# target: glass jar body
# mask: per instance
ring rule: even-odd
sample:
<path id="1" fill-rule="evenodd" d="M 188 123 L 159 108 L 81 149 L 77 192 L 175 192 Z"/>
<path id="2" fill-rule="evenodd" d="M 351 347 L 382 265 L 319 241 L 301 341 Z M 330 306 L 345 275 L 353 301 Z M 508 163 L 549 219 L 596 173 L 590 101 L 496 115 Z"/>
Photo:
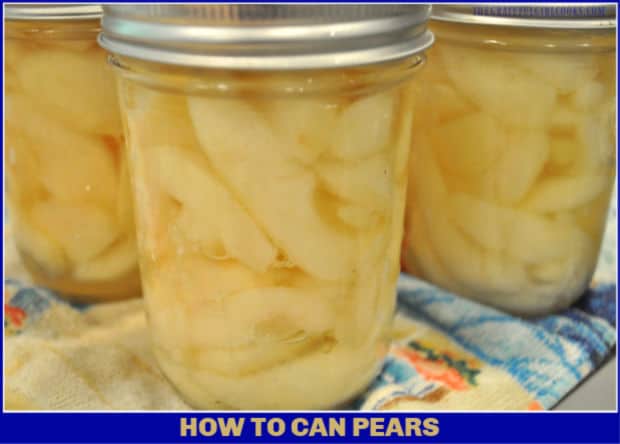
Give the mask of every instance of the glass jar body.
<path id="1" fill-rule="evenodd" d="M 151 334 L 157 359 L 167 377 L 190 404 L 200 408 L 261 409 L 304 409 L 327 408 L 346 401 L 363 389 L 379 370 L 388 346 L 388 329 L 394 312 L 412 121 L 410 72 L 423 63 L 419 57 L 393 66 L 310 72 L 250 72 L 181 68 L 116 58 L 136 200 L 139 254 Z"/>
<path id="2" fill-rule="evenodd" d="M 106 61 L 106 54 L 97 44 L 98 20 L 42 21 L 16 21 L 6 22 L 5 54 L 6 142 L 5 156 L 10 217 L 17 247 L 26 267 L 37 283 L 59 291 L 68 298 L 86 302 L 103 301 L 139 296 L 140 288 L 129 178 L 123 147 L 122 129 L 113 75 Z"/>
<path id="3" fill-rule="evenodd" d="M 525 30 L 432 22 L 431 26 L 438 40 L 429 53 L 429 67 L 422 74 L 424 89 L 416 93 L 416 105 L 427 110 L 414 114 L 415 137 L 411 159 L 403 261 L 406 270 L 453 292 L 518 314 L 533 315 L 562 309 L 574 302 L 589 285 L 597 260 L 615 175 L 615 45 L 613 32 Z"/>

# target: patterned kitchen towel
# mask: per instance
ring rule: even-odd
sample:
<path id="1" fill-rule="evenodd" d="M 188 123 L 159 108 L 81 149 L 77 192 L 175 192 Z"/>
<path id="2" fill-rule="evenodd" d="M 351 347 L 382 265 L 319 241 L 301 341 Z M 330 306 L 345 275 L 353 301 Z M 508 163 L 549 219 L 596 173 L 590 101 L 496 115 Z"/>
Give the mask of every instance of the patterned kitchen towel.
<path id="1" fill-rule="evenodd" d="M 439 410 L 528 410 L 549 409 L 598 366 L 616 343 L 616 207 L 614 203 L 610 213 L 604 245 L 591 288 L 575 306 L 558 314 L 529 320 L 522 320 L 438 289 L 404 274 L 399 281 L 399 310 L 393 330 L 393 343 L 381 373 L 362 397 L 354 403 L 354 407 L 364 409 Z M 68 304 L 49 291 L 29 285 L 9 237 L 5 237 L 5 289 L 4 295 L 5 369 L 5 408 L 15 410 L 102 410 L 189 409 L 160 374 L 149 347 L 146 321 L 140 300 L 88 306 Z"/>

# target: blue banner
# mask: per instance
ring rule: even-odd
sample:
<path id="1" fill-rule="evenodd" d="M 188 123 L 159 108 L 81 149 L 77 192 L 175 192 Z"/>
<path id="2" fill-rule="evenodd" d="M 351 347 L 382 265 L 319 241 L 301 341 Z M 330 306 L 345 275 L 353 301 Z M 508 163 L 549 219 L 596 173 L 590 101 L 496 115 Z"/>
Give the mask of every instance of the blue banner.
<path id="1" fill-rule="evenodd" d="M 152 413 L 71 414 L 63 413 L 3 414 L 0 418 L 1 442 L 246 442 L 309 442 L 317 440 L 328 442 L 412 442 L 586 442 L 591 443 L 619 441 L 618 415 L 613 413 L 580 414 L 574 413 L 487 413 L 431 413 L 427 414 L 409 413 L 271 413 L 176 413 L 172 414 Z"/>

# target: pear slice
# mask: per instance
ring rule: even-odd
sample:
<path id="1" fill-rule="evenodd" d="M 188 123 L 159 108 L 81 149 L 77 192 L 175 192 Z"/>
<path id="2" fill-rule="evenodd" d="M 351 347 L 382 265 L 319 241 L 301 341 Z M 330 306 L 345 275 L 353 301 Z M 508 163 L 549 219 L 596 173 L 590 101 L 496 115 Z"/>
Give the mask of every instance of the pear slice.
<path id="1" fill-rule="evenodd" d="M 188 149 L 195 148 L 197 144 L 192 123 L 189 115 L 185 96 L 149 89 L 143 86 L 137 86 L 133 84 L 122 84 L 123 92 L 129 127 L 129 136 L 135 145 L 146 147 L 166 145 Z"/>
<path id="2" fill-rule="evenodd" d="M 615 107 L 611 101 L 585 114 L 581 120 L 577 130 L 578 139 L 581 143 L 584 151 L 583 160 L 583 169 L 591 173 L 602 168 L 609 170 L 615 165 Z"/>
<path id="3" fill-rule="evenodd" d="M 496 161 L 483 172 L 467 175 L 452 173 L 444 168 L 448 185 L 451 190 L 465 191 L 471 194 L 506 205 L 514 205 L 522 200 L 535 183 L 542 173 L 549 158 L 550 147 L 548 135 L 544 132 L 536 129 L 510 130 L 505 135 L 504 144 Z M 444 162 L 449 162 L 447 158 L 444 157 Z"/>
<path id="4" fill-rule="evenodd" d="M 498 253 L 482 249 L 464 236 L 452 223 L 450 219 L 450 200 L 444 180 L 431 153 L 425 145 L 421 145 L 414 151 L 416 158 L 412 162 L 417 162 L 418 167 L 413 175 L 414 185 L 418 191 L 416 197 L 428 231 L 429 238 L 439 259 L 453 274 L 456 281 L 460 283 L 463 287 L 471 290 L 494 291 L 501 293 L 513 293 L 515 288 L 521 288 L 525 283 L 526 278 L 524 269 L 519 263 Z"/>
<path id="5" fill-rule="evenodd" d="M 393 176 L 393 169 L 383 154 L 378 154 L 366 159 L 341 163 L 332 162 L 323 164 L 316 170 L 319 176 L 329 191 L 345 200 L 366 206 L 370 208 L 382 210 L 386 209 L 392 201 Z"/>
<path id="6" fill-rule="evenodd" d="M 200 144 L 219 175 L 224 178 L 240 198 L 240 203 L 247 208 L 266 233 L 291 261 L 315 276 L 330 280 L 343 279 L 351 270 L 353 247 L 350 236 L 339 231 L 322 218 L 315 204 L 317 184 L 313 175 L 289 160 L 272 144 L 276 142 L 272 134 L 255 116 L 250 107 L 238 100 L 193 97 L 189 99 L 189 109 Z"/>
<path id="7" fill-rule="evenodd" d="M 513 131 L 508 135 L 506 149 L 494 168 L 492 173 L 495 177 L 495 195 L 500 202 L 507 204 L 514 204 L 520 201 L 532 187 L 542 171 L 549 156 L 549 141 L 545 132 L 537 130 Z"/>
<path id="8" fill-rule="evenodd" d="M 226 297 L 224 301 L 225 316 L 220 320 L 221 330 L 230 334 L 232 342 L 243 341 L 275 341 L 282 340 L 281 334 L 276 334 L 275 325 L 280 325 L 279 330 L 284 329 L 285 336 L 299 332 L 309 335 L 321 333 L 334 328 L 335 322 L 333 311 L 330 302 L 332 295 L 315 289 L 311 289 L 284 287 L 262 287 L 243 291 Z"/>
<path id="9" fill-rule="evenodd" d="M 147 308 L 155 337 L 169 346 L 176 346 L 180 343 L 196 343 L 205 346 L 235 346 L 229 340 L 228 326 L 221 327 L 225 321 L 223 303 L 224 298 L 232 294 L 259 286 L 264 284 L 261 277 L 242 265 L 232 261 L 218 261 L 208 260 L 198 255 L 190 253 L 160 260 L 156 263 L 149 263 L 142 274 L 146 293 Z"/>
<path id="10" fill-rule="evenodd" d="M 558 310 L 566 307 L 574 301 L 577 296 L 582 294 L 588 286 L 596 264 L 596 256 L 597 249 L 586 234 L 577 229 L 573 234 L 570 245 L 570 250 L 565 256 L 554 261 L 535 265 L 528 270 L 532 283 L 531 289 L 523 293 L 529 295 L 520 302 L 519 311 L 528 314 L 536 314 L 551 310 Z"/>
<path id="11" fill-rule="evenodd" d="M 183 251 L 187 249 L 193 252 L 200 252 L 210 259 L 227 259 L 231 257 L 226 253 L 217 224 L 217 220 L 213 220 L 212 215 L 211 208 L 207 208 L 203 210 L 194 211 L 189 207 L 184 206 L 180 210 L 177 217 L 170 221 L 170 233 L 172 242 L 176 245 L 177 252 Z"/>
<path id="12" fill-rule="evenodd" d="M 527 276 L 522 264 L 500 253 L 481 249 L 463 236 L 445 217 L 434 215 L 425 217 L 430 237 L 440 260 L 453 272 L 454 276 L 467 290 L 467 295 L 475 297 L 483 297 L 483 295 L 475 296 L 478 291 L 484 294 L 498 293 L 500 295 L 510 295 L 527 284 Z"/>
<path id="13" fill-rule="evenodd" d="M 183 204 L 193 208 L 199 208 L 205 204 L 211 209 L 215 209 L 216 201 L 216 187 L 205 166 L 204 160 L 194 153 L 173 146 L 161 145 L 151 148 L 152 165 L 154 174 L 163 191 L 167 193 Z"/>
<path id="14" fill-rule="evenodd" d="M 466 114 L 476 112 L 475 107 L 458 91 L 449 83 L 445 82 L 429 82 L 428 87 L 429 100 L 432 100 L 432 107 L 437 109 L 438 115 L 439 123 L 444 123 L 456 118 L 462 117 Z M 419 112 L 428 112 L 428 110 L 421 108 Z"/>
<path id="15" fill-rule="evenodd" d="M 562 53 L 524 53 L 520 52 L 512 57 L 513 62 L 522 69 L 531 73 L 535 76 L 538 83 L 542 83 L 538 79 L 542 80 L 543 86 L 550 89 L 555 88 L 561 94 L 568 94 L 589 83 L 597 76 L 598 68 L 593 55 L 580 54 L 579 57 L 572 53 L 560 54 Z"/>
<path id="16" fill-rule="evenodd" d="M 553 136 L 550 141 L 550 149 L 549 164 L 557 168 L 570 170 L 577 172 L 583 165 L 583 148 L 580 142 L 573 136 Z"/>
<path id="17" fill-rule="evenodd" d="M 607 220 L 608 209 L 610 204 L 610 196 L 612 184 L 611 181 L 605 191 L 601 193 L 594 199 L 583 206 L 579 207 L 574 210 L 575 221 L 581 229 L 589 235 L 593 239 L 598 239 L 595 245 L 599 245 Z"/>
<path id="18" fill-rule="evenodd" d="M 10 212 L 13 222 L 15 240 L 18 250 L 34 260 L 47 274 L 54 276 L 59 276 L 65 273 L 70 265 L 63 251 L 62 246 L 48 235 L 45 231 L 41 229 L 28 219 L 26 214 L 28 210 L 13 205 Z"/>
<path id="19" fill-rule="evenodd" d="M 571 121 L 570 126 L 566 126 L 566 131 L 554 134 L 552 141 L 551 161 L 554 166 L 563 167 L 562 174 L 570 175 L 599 174 L 605 170 L 610 172 L 615 164 L 615 106 L 609 100 L 600 105 L 587 111 L 566 111 L 574 114 Z"/>
<path id="20" fill-rule="evenodd" d="M 171 307 L 170 310 L 182 310 L 184 314 L 179 318 L 194 326 L 186 332 L 190 336 L 182 339 L 202 347 L 239 347 L 257 341 L 277 341 L 282 339 L 278 330 L 288 337 L 301 331 L 307 334 L 332 328 L 334 323 L 330 300 L 334 299 L 334 289 L 317 287 L 299 288 L 274 286 L 270 288 L 264 278 L 231 261 L 212 261 L 199 259 L 195 256 L 175 258 L 148 279 L 151 311 L 166 310 L 165 306 L 173 300 L 178 307 Z M 155 314 L 161 322 L 166 322 L 164 313 Z"/>
<path id="21" fill-rule="evenodd" d="M 285 154 L 292 156 L 295 160 L 308 165 L 313 163 L 326 151 L 331 147 L 334 128 L 338 113 L 339 105 L 324 100 L 304 98 L 302 99 L 277 99 L 268 101 L 269 112 L 268 116 L 273 127 L 274 133 L 282 138 L 281 146 L 285 148 Z"/>
<path id="22" fill-rule="evenodd" d="M 578 87 L 575 92 L 573 102 L 576 108 L 582 110 L 589 110 L 601 104 L 610 93 L 602 83 L 597 81 L 591 81 L 583 84 Z"/>
<path id="23" fill-rule="evenodd" d="M 50 140 L 47 146 L 39 144 L 39 156 L 41 168 L 41 181 L 53 195 L 59 199 L 67 201 L 80 201 L 97 202 L 109 208 L 115 207 L 119 193 L 117 175 L 113 160 L 101 142 L 95 139 L 76 137 L 68 137 L 65 141 L 66 145 L 61 146 L 55 145 L 56 140 Z M 68 148 L 69 144 L 73 144 L 72 148 Z M 64 153 L 60 157 L 57 153 Z"/>
<path id="24" fill-rule="evenodd" d="M 231 256 L 236 258 L 241 262 L 256 271 L 264 271 L 269 267 L 273 265 L 277 258 L 278 251 L 257 225 L 237 203 L 229 199 L 230 205 L 230 217 L 223 216 L 219 221 L 219 230 L 221 234 L 224 247 Z M 219 208 L 226 207 L 222 204 Z"/>
<path id="25" fill-rule="evenodd" d="M 381 220 L 381 214 L 375 211 L 370 210 L 364 207 L 352 204 L 346 204 L 339 207 L 337 211 L 337 215 L 340 220 L 346 224 L 357 229 L 366 230 L 373 228 L 379 224 Z"/>
<path id="26" fill-rule="evenodd" d="M 540 212 L 550 212 L 574 209 L 589 202 L 598 196 L 608 185 L 610 181 L 609 177 L 605 175 L 582 175 L 571 177 L 554 177 L 545 179 L 538 184 L 528 195 L 522 205 L 527 210 Z"/>
<path id="27" fill-rule="evenodd" d="M 488 114 L 484 113 L 476 113 L 452 120 L 431 130 L 432 143 L 436 152 L 442 169 L 464 177 L 471 177 L 483 173 L 495 165 L 506 146 L 506 134 L 500 127 L 497 121 Z"/>
<path id="28" fill-rule="evenodd" d="M 266 281 L 263 276 L 232 260 L 210 260 L 196 254 L 186 254 L 168 258 L 152 265 L 152 273 L 147 275 L 147 282 L 152 290 L 152 297 L 156 303 L 169 304 L 173 299 L 181 305 L 186 305 L 190 311 L 197 310 L 196 303 L 205 304 L 219 304 L 226 296 L 264 285 Z"/>
<path id="29" fill-rule="evenodd" d="M 550 86 L 517 64 L 525 55 L 521 53 L 513 54 L 496 50 L 467 48 L 462 46 L 453 46 L 437 51 L 454 86 L 481 110 L 488 113 L 512 127 L 523 128 L 542 128 L 546 126 L 557 95 L 556 89 Z"/>
<path id="30" fill-rule="evenodd" d="M 40 180 L 55 197 L 67 201 L 95 201 L 111 208 L 115 207 L 117 194 L 117 176 L 113 159 L 108 153 L 103 142 L 98 138 L 72 131 L 55 121 L 52 116 L 42 114 L 33 102 L 22 96 L 11 95 L 7 100 L 7 114 L 10 115 L 8 121 L 26 135 L 31 142 L 39 161 Z"/>
<path id="31" fill-rule="evenodd" d="M 36 154 L 36 150 L 32 143 L 22 131 L 17 130 L 11 125 L 5 124 L 5 161 L 7 180 L 7 193 L 9 197 L 16 202 L 18 201 L 22 204 L 30 203 L 41 198 L 45 195 L 45 189 L 40 180 L 40 171 L 39 160 Z"/>
<path id="32" fill-rule="evenodd" d="M 371 229 L 358 233 L 356 239 L 358 255 L 355 261 L 355 271 L 350 282 L 343 284 L 340 297 L 336 299 L 339 319 L 335 337 L 339 341 L 352 346 L 358 346 L 369 341 L 375 341 L 379 330 L 388 322 L 389 313 L 395 302 L 395 286 L 398 272 L 394 273 L 394 269 L 398 267 L 398 255 L 400 248 L 394 249 L 394 242 L 400 247 L 400 242 L 402 235 L 402 219 L 399 220 L 395 231 L 391 220 L 387 220 Z"/>
<path id="33" fill-rule="evenodd" d="M 77 263 L 91 260 L 113 242 L 118 236 L 118 228 L 110 214 L 98 206 L 90 203 L 77 204 L 60 202 L 55 200 L 50 200 L 37 203 L 31 209 L 30 214 L 33 224 L 44 227 L 49 236 L 61 246 L 71 261 Z"/>
<path id="34" fill-rule="evenodd" d="M 282 410 L 296 406 L 313 409 L 327 409 L 339 403 L 344 399 L 352 399 L 369 384 L 381 367 L 381 360 L 377 357 L 385 354 L 383 344 L 372 343 L 373 347 L 353 348 L 335 344 L 327 337 L 315 346 L 276 366 L 240 377 L 216 374 L 208 369 L 208 354 L 202 358 L 176 362 L 170 358 L 174 350 L 158 353 L 158 359 L 167 377 L 173 381 L 180 392 L 195 405 L 214 408 Z M 281 395 L 274 397 L 268 394 L 281 390 Z"/>
<path id="35" fill-rule="evenodd" d="M 77 127 L 89 133 L 104 134 L 120 134 L 122 130 L 119 114 L 115 87 L 112 73 L 106 62 L 106 53 L 102 50 L 90 52 L 77 52 L 61 49 L 32 51 L 21 59 L 16 68 L 20 84 L 28 96 L 46 109 L 58 119 L 71 127 Z M 47 79 L 47 83 L 43 86 L 42 79 Z"/>
<path id="36" fill-rule="evenodd" d="M 554 260 L 568 253 L 574 232 L 575 227 L 565 223 L 553 221 L 543 216 L 496 205 L 461 193 L 456 193 L 450 198 L 453 214 L 453 219 L 460 229 L 484 248 L 498 252 L 503 252 L 510 257 L 526 263 L 538 263 Z"/>
<path id="37" fill-rule="evenodd" d="M 549 126 L 550 124 L 550 132 L 554 134 L 559 134 L 571 137 L 582 119 L 582 114 L 578 111 L 566 106 L 556 105 L 551 112 Z"/>
<path id="38" fill-rule="evenodd" d="M 450 197 L 451 218 L 460 229 L 483 248 L 500 252 L 504 250 L 508 241 L 506 238 L 507 233 L 505 223 L 508 217 L 507 214 L 509 210 L 469 195 L 462 193 L 456 193 Z"/>
<path id="39" fill-rule="evenodd" d="M 507 241 L 506 254 L 511 257 L 527 263 L 538 263 L 553 260 L 570 254 L 570 246 L 575 236 L 576 225 L 562 221 L 552 221 L 534 214 L 520 211 L 512 211 L 507 214 L 509 218 L 506 225 L 509 231 L 506 237 Z"/>
<path id="40" fill-rule="evenodd" d="M 333 135 L 333 150 L 330 154 L 339 159 L 349 160 L 367 157 L 384 149 L 389 142 L 395 116 L 395 109 L 396 102 L 395 93 L 393 90 L 367 96 L 357 100 L 343 110 L 336 123 Z"/>
<path id="41" fill-rule="evenodd" d="M 202 369 L 206 369 L 222 377 L 247 377 L 254 374 L 267 371 L 274 367 L 285 364 L 307 353 L 319 350 L 323 344 L 327 344 L 326 336 L 309 336 L 301 333 L 299 339 L 292 338 L 292 340 L 274 341 L 270 343 L 256 343 L 241 347 L 214 348 L 216 347 L 194 349 L 198 355 L 198 366 Z"/>
<path id="42" fill-rule="evenodd" d="M 568 250 L 566 254 L 552 261 L 537 264 L 531 267 L 530 272 L 535 281 L 541 284 L 547 284 L 556 288 L 559 295 L 563 287 L 572 290 L 575 286 L 583 285 L 586 278 L 592 271 L 594 266 L 593 255 L 596 250 L 589 237 L 581 230 L 575 229 L 571 240 L 567 247 Z"/>
<path id="43" fill-rule="evenodd" d="M 286 146 L 282 146 L 281 142 L 262 115 L 241 99 L 229 98 L 191 97 L 187 101 L 194 130 L 202 148 L 223 177 L 229 178 L 231 184 L 240 191 L 259 185 L 253 181 L 258 174 L 266 176 L 285 177 L 295 176 L 303 170 Z"/>
<path id="44" fill-rule="evenodd" d="M 157 176 L 163 188 L 171 195 L 189 207 L 184 214 L 190 219 L 189 224 L 205 224 L 207 229 L 202 231 L 206 237 L 202 239 L 208 247 L 212 247 L 217 236 L 230 256 L 236 258 L 254 270 L 264 271 L 275 261 L 277 250 L 244 209 L 234 200 L 230 194 L 205 167 L 204 162 L 200 155 L 169 146 L 160 146 L 153 149 L 156 160 Z M 187 233 L 190 239 L 201 232 L 193 229 L 193 233 Z"/>
<path id="45" fill-rule="evenodd" d="M 357 252 L 355 243 L 350 232 L 343 232 L 322 217 L 315 203 L 316 180 L 307 173 L 298 177 L 263 182 L 248 199 L 256 215 L 277 245 L 284 251 L 292 262 L 309 273 L 321 279 L 338 281 L 347 279 L 352 270 L 352 262 Z"/>
<path id="46" fill-rule="evenodd" d="M 532 267 L 530 271 L 534 281 L 547 283 L 556 283 L 561 282 L 567 278 L 566 274 L 568 259 L 564 259 L 551 262 L 538 264 Z"/>
<path id="47" fill-rule="evenodd" d="M 101 254 L 86 262 L 76 264 L 73 273 L 75 279 L 81 281 L 107 281 L 119 278 L 137 268 L 137 255 L 135 238 L 132 236 L 129 237 L 116 243 Z"/>

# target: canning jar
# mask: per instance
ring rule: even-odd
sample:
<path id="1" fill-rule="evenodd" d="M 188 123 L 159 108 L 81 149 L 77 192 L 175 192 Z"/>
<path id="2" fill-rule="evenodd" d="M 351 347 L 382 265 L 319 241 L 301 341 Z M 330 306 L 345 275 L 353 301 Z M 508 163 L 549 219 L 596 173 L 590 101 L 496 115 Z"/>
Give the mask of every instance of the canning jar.
<path id="1" fill-rule="evenodd" d="M 9 214 L 17 247 L 24 264 L 36 282 L 59 291 L 71 299 L 83 301 L 104 301 L 140 295 L 140 284 L 128 171 L 122 147 L 123 138 L 113 74 L 106 62 L 106 53 L 96 42 L 102 8 L 92 5 L 57 5 L 10 5 L 6 7 L 5 36 L 5 153 Z"/>
<path id="2" fill-rule="evenodd" d="M 136 198 L 139 255 L 152 341 L 158 361 L 166 376 L 191 405 L 202 408 L 326 408 L 346 401 L 365 387 L 379 370 L 388 344 L 387 330 L 394 312 L 412 121 L 411 74 L 423 64 L 423 50 L 433 42 L 425 24 L 430 8 L 420 6 L 199 5 L 178 7 L 134 6 L 106 6 L 100 43 L 112 53 L 111 62 L 116 66 Z"/>
<path id="3" fill-rule="evenodd" d="M 403 258 L 405 269 L 456 293 L 518 314 L 533 315 L 561 309 L 575 301 L 589 285 L 597 260 L 615 173 L 615 78 L 615 14 L 612 6 L 591 5 L 581 8 L 486 5 L 437 6 L 430 23 L 438 41 L 429 54 L 429 68 L 421 73 L 415 105 L 424 110 L 415 114 L 413 150 L 410 161 L 410 179 Z"/>

